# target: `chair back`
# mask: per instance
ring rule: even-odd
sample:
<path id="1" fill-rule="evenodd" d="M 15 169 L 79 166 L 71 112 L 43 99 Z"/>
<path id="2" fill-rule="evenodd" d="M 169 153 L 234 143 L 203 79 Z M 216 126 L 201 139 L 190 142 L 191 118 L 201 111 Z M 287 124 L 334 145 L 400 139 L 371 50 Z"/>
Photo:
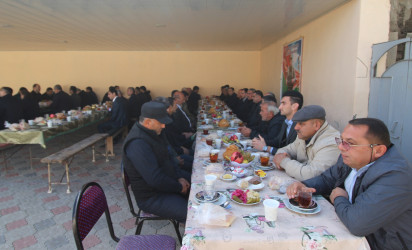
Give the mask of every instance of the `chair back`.
<path id="1" fill-rule="evenodd" d="M 113 226 L 108 208 L 106 197 L 103 190 L 100 185 L 94 182 L 91 182 L 84 185 L 81 190 L 78 194 L 74 203 L 72 220 L 73 224 L 73 232 L 76 243 L 78 249 L 83 249 L 82 241 L 84 240 L 103 213 L 105 213 L 110 232 L 112 239 L 118 242 L 119 240 L 114 234 Z"/>
<path id="2" fill-rule="evenodd" d="M 128 203 L 130 211 L 134 217 L 139 217 L 140 211 L 137 213 L 135 212 L 131 197 L 129 189 L 130 183 L 129 178 L 124 168 L 124 165 L 122 160 L 121 167 L 121 172 L 122 180 Z"/>

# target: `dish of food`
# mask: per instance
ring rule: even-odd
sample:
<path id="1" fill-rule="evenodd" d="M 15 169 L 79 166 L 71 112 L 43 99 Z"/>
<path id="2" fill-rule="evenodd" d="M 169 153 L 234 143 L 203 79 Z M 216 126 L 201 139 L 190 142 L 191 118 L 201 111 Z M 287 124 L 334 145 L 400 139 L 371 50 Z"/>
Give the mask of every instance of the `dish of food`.
<path id="1" fill-rule="evenodd" d="M 247 173 L 248 175 L 248 171 L 249 170 L 245 169 L 238 167 L 231 167 L 231 173 L 237 177 L 240 178 L 246 175 Z"/>
<path id="2" fill-rule="evenodd" d="M 265 185 L 259 177 L 249 176 L 237 182 L 237 186 L 241 188 L 242 189 L 256 190 L 260 190 L 264 188 Z"/>
<path id="3" fill-rule="evenodd" d="M 231 174 L 224 174 L 220 176 L 220 179 L 224 181 L 233 181 L 237 179 L 237 177 L 235 175 Z"/>
<path id="4" fill-rule="evenodd" d="M 259 193 L 255 191 L 251 190 L 247 190 L 245 191 L 238 189 L 235 190 L 235 191 L 230 194 L 230 199 L 235 203 L 241 205 L 255 205 L 259 204 L 262 200 Z"/>
<path id="5" fill-rule="evenodd" d="M 258 169 L 266 171 L 275 169 L 275 166 L 271 161 L 268 166 L 263 166 L 259 164 L 254 168 Z"/>
<path id="6" fill-rule="evenodd" d="M 315 200 L 312 200 L 310 205 L 308 205 L 310 206 L 306 208 L 299 206 L 299 204 L 297 198 L 293 198 L 295 199 L 289 199 L 289 202 L 293 208 L 304 211 L 312 211 L 317 210 L 315 209 L 319 206 L 318 205 Z"/>
<path id="7" fill-rule="evenodd" d="M 260 170 L 255 170 L 255 176 L 257 176 L 263 179 L 264 178 L 268 175 L 267 174 L 265 171 L 258 169 Z"/>
<path id="8" fill-rule="evenodd" d="M 222 194 L 218 192 L 216 192 L 214 198 L 210 200 L 206 200 L 204 196 L 205 196 L 205 195 L 204 191 L 201 191 L 197 193 L 196 192 L 195 199 L 198 203 L 203 203 L 208 202 L 212 203 L 218 201 L 220 197 L 221 195 L 222 197 Z"/>

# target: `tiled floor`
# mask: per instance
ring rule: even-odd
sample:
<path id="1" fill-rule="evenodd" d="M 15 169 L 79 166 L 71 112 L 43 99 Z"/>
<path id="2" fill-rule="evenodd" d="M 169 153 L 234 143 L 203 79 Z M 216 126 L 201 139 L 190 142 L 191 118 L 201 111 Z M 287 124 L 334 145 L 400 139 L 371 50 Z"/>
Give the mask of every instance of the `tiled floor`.
<path id="1" fill-rule="evenodd" d="M 104 188 L 110 210 L 115 232 L 118 237 L 134 234 L 135 228 L 134 220 L 129 211 L 120 176 L 121 141 L 115 147 L 116 157 L 112 157 L 108 163 L 103 156 L 99 156 L 95 163 L 91 162 L 91 149 L 77 155 L 70 167 L 70 176 L 72 193 L 66 194 L 66 185 L 58 185 L 53 187 L 53 193 L 48 194 L 47 173 L 47 167 L 38 160 L 34 160 L 33 170 L 30 167 L 28 146 L 26 146 L 10 159 L 6 171 L 4 163 L 0 165 L 0 249 L 76 249 L 72 232 L 72 209 L 75 197 L 83 184 L 92 181 L 98 182 Z M 41 158 L 70 145 L 94 133 L 96 129 L 91 127 L 78 131 L 74 134 L 65 135 L 54 139 L 47 144 L 47 150 L 36 145 L 32 146 L 33 156 Z M 86 248 L 93 249 L 114 249 L 116 244 L 110 237 L 105 218 L 103 215 L 83 243 Z M 145 222 L 143 227 L 142 234 L 166 234 L 173 237 L 178 241 L 172 225 L 168 222 L 162 221 Z M 60 165 L 54 164 L 52 168 L 53 177 L 55 181 L 62 177 L 64 168 Z M 96 148 L 103 152 L 104 148 Z"/>

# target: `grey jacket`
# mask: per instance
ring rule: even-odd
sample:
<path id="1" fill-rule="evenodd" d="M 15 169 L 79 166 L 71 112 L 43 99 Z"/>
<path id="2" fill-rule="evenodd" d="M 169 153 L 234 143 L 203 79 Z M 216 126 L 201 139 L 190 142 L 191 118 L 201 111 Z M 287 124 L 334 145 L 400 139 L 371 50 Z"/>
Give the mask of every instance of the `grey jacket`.
<path id="1" fill-rule="evenodd" d="M 366 172 L 357 179 L 353 191 L 352 204 L 344 197 L 337 197 L 334 202 L 335 211 L 344 225 L 346 226 L 351 233 L 357 236 L 366 236 L 370 246 L 373 249 L 412 249 L 412 167 L 397 150 L 393 145 L 384 155 L 373 163 Z M 319 176 L 302 182 L 307 186 L 316 188 L 318 194 L 330 194 L 333 189 L 338 186 L 343 188 L 344 182 L 351 171 L 350 167 L 343 163 L 342 157 L 339 157 L 337 164 L 327 170 Z"/>
<path id="2" fill-rule="evenodd" d="M 292 157 L 283 159 L 280 165 L 285 170 L 288 175 L 302 181 L 319 175 L 324 171 L 336 163 L 337 160 L 340 153 L 335 141 L 335 137 L 339 137 L 340 133 L 325 121 L 322 126 L 311 139 L 308 144 L 303 140 L 298 138 L 292 143 L 278 150 L 277 153 L 287 153 Z"/>

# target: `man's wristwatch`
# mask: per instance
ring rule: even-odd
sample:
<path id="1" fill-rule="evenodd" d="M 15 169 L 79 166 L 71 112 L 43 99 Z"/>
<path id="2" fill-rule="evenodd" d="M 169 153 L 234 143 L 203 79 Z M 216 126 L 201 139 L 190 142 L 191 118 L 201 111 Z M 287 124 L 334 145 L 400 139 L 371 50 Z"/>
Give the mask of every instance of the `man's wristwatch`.
<path id="1" fill-rule="evenodd" d="M 263 149 L 264 152 L 266 152 L 268 148 L 267 146 L 264 146 Z"/>

